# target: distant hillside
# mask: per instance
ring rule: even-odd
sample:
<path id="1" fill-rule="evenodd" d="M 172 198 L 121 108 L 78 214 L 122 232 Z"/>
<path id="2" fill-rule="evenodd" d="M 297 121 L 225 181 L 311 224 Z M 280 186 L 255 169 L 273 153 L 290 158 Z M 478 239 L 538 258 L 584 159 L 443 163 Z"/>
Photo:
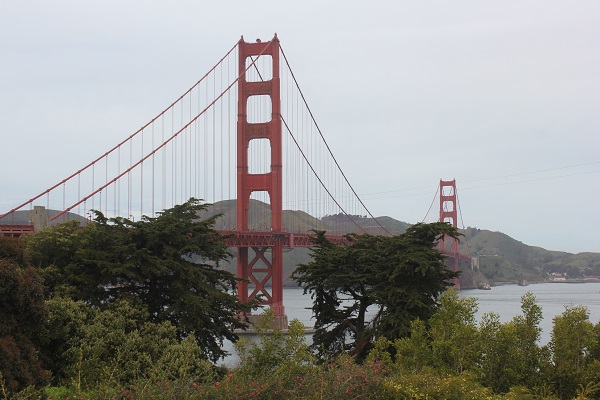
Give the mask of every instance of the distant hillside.
<path id="1" fill-rule="evenodd" d="M 327 215 L 319 219 L 312 216 L 302 211 L 290 210 L 283 210 L 283 225 L 286 230 L 296 232 L 308 232 L 312 230 L 341 231 L 345 233 L 356 232 L 362 233 L 366 231 L 371 234 L 386 234 L 385 230 L 393 234 L 404 233 L 410 224 L 385 216 L 374 219 L 365 216 L 353 215 L 351 222 L 345 214 Z M 207 209 L 202 216 L 206 217 L 218 214 L 223 214 L 216 221 L 217 230 L 224 228 L 231 229 L 236 227 L 236 200 L 217 202 Z M 285 250 L 283 255 L 284 261 L 284 286 L 297 286 L 291 277 L 298 264 L 309 262 L 311 250 L 307 248 L 297 248 L 290 250 Z M 271 215 L 269 206 L 262 202 L 251 199 L 249 213 L 249 228 L 256 230 L 267 230 L 271 222 Z M 461 288 L 473 288 L 482 283 L 487 283 L 488 279 L 479 272 L 471 270 L 470 263 L 462 261 L 460 266 L 464 271 L 461 277 Z M 235 273 L 237 267 L 234 259 L 227 267 L 230 272 Z M 230 249 L 235 256 L 236 249 Z"/>
<path id="2" fill-rule="evenodd" d="M 470 227 L 463 232 L 465 236 L 460 240 L 459 251 L 463 254 L 471 254 L 474 258 L 473 264 L 461 260 L 460 268 L 463 272 L 461 279 L 461 288 L 475 287 L 481 283 L 488 282 L 492 284 L 515 283 L 523 279 L 533 283 L 547 280 L 549 273 L 558 272 L 563 273 L 572 278 L 578 278 L 584 276 L 600 276 L 600 253 L 589 252 L 576 254 L 549 250 L 533 246 L 529 246 L 502 233 Z M 335 227 L 346 233 L 358 231 L 357 225 L 372 234 L 384 234 L 380 224 L 393 234 L 404 233 L 410 224 L 385 216 L 374 219 L 363 216 L 352 216 L 353 223 L 343 214 L 332 215 L 316 218 L 302 211 L 294 210 L 283 210 L 283 227 L 290 232 L 308 232 L 312 230 L 333 231 Z M 236 200 L 228 200 L 215 203 L 201 217 L 206 217 L 217 214 L 223 214 L 216 221 L 215 229 L 236 229 Z M 270 230 L 271 216 L 269 205 L 256 200 L 250 200 L 249 225 L 251 230 Z M 290 277 L 297 266 L 310 260 L 310 249 L 303 248 L 284 251 L 284 277 L 286 285 L 296 285 Z M 18 211 L 14 215 L 0 219 L 0 224 L 29 224 L 29 211 Z M 73 213 L 69 213 L 57 221 L 52 221 L 52 225 L 68 220 L 78 219 L 83 225 L 89 221 L 85 218 Z M 236 263 L 234 259 L 227 268 L 236 273 Z M 59 211 L 47 210 L 50 217 L 57 215 Z"/>
<path id="3" fill-rule="evenodd" d="M 541 282 L 547 280 L 549 272 L 567 273 L 570 277 L 591 276 L 600 276 L 600 253 L 586 253 L 574 254 L 549 250 L 527 245 L 500 232 L 496 232 L 468 227 L 459 245 L 459 251 L 463 254 L 470 254 L 475 258 L 473 265 L 462 260 L 460 267 L 463 272 L 461 278 L 461 287 L 466 288 L 476 287 L 482 283 L 500 284 L 505 283 L 516 283 L 520 280 L 524 279 L 530 282 Z M 357 231 L 356 224 L 372 234 L 384 234 L 383 230 L 373 219 L 362 216 L 352 216 L 354 222 L 349 222 L 347 216 L 342 214 L 326 216 L 320 219 L 311 216 L 301 211 L 283 210 L 283 225 L 296 232 L 305 232 L 314 229 L 332 231 L 334 227 L 341 228 L 345 233 Z M 286 285 L 295 285 L 290 277 L 297 265 L 309 261 L 310 249 L 298 248 L 284 253 L 284 276 Z M 252 199 L 249 214 L 249 225 L 260 231 L 270 225 L 270 210 L 268 205 Z M 217 222 L 217 227 L 225 226 L 227 221 L 235 227 L 235 216 L 227 213 L 235 213 L 235 200 L 216 203 L 206 214 L 225 213 Z M 394 234 L 404 233 L 411 224 L 384 216 L 376 218 L 377 222 Z"/>
<path id="4" fill-rule="evenodd" d="M 17 211 L 14 213 L 3 218 L 0 218 L 0 224 L 11 224 L 15 225 L 26 224 L 30 224 L 30 214 L 29 210 L 25 210 L 21 211 Z M 89 220 L 77 214 L 70 212 L 68 212 L 54 221 L 49 222 L 51 226 L 57 225 L 57 224 L 71 220 L 78 220 L 83 225 L 89 222 Z M 55 210 L 47 210 L 48 216 L 50 218 L 54 217 L 62 211 Z"/>
<path id="5" fill-rule="evenodd" d="M 515 282 L 523 278 L 529 281 L 543 281 L 547 279 L 549 273 L 556 272 L 566 273 L 569 277 L 574 278 L 585 276 L 600 276 L 600 253 L 592 253 L 588 252 L 575 254 L 564 252 L 547 250 L 536 246 L 529 246 L 500 232 L 495 232 L 468 227 L 465 232 L 465 236 L 459 246 L 459 250 L 465 254 L 469 250 L 471 254 L 478 257 L 480 271 L 492 282 Z"/>

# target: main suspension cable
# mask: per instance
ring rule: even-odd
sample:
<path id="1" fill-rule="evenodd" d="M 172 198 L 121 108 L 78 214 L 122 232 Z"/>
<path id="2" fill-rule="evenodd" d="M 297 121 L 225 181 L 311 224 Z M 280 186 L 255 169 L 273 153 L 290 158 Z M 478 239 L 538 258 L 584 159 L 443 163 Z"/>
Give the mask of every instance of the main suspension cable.
<path id="1" fill-rule="evenodd" d="M 131 166 L 114 178 L 112 180 L 70 206 L 51 218 L 51 222 L 65 214 L 77 206 L 93 196 L 103 190 L 111 184 L 115 182 L 149 158 L 159 150 L 175 139 L 179 134 L 185 130 L 209 109 L 229 91 L 254 64 L 254 61 L 220 94 L 199 113 L 180 129 L 169 138 L 144 157 Z M 228 54 L 231 53 L 232 49 Z"/>
<path id="2" fill-rule="evenodd" d="M 311 110 L 295 76 L 293 72 L 286 56 L 280 44 L 279 46 L 280 49 L 293 80 L 299 92 L 308 112 L 324 143 L 335 164 L 340 172 L 342 176 L 354 195 L 368 214 L 377 224 L 381 228 L 389 235 L 392 236 L 392 233 L 388 231 L 385 227 L 380 224 L 378 220 L 374 217 L 370 211 L 365 205 L 356 192 L 343 171 L 325 139 L 323 134 Z"/>
<path id="3" fill-rule="evenodd" d="M 0 215 L 0 219 L 15 212 L 28 204 L 30 204 L 44 195 L 50 192 L 69 181 L 101 160 L 106 157 L 132 139 L 158 119 L 164 116 L 167 111 L 172 108 L 196 87 L 202 82 L 231 54 L 238 44 L 236 43 L 207 73 L 176 100 L 150 121 L 135 132 L 105 153 L 74 173 L 69 176 L 58 183 L 20 205 L 5 213 Z"/>

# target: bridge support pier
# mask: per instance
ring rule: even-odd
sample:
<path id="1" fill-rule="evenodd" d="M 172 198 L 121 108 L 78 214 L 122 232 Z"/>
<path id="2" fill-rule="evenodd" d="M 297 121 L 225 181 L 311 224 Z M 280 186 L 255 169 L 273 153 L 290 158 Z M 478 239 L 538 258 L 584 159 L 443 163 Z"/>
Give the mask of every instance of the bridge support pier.
<path id="1" fill-rule="evenodd" d="M 34 206 L 33 209 L 29 211 L 29 217 L 32 224 L 35 232 L 42 230 L 50 226 L 50 220 L 47 211 L 44 206 Z"/>
<path id="2" fill-rule="evenodd" d="M 244 247 L 238 248 L 238 276 L 243 279 L 238 285 L 238 296 L 241 302 L 245 303 L 254 300 L 259 300 L 259 304 L 267 306 L 273 311 L 274 317 L 272 328 L 288 329 L 288 320 L 283 302 L 283 278 L 282 274 L 283 268 L 283 248 L 282 237 L 274 236 L 274 246 Z M 247 315 L 251 325 L 256 325 L 260 320 L 261 315 Z M 253 255 L 252 259 L 248 256 L 252 250 Z"/>

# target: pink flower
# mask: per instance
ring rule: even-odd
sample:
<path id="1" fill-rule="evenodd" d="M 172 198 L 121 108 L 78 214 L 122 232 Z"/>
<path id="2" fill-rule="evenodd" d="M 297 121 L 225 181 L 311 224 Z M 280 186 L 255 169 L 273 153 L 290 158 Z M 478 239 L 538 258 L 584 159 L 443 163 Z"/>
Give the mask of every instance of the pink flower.
<path id="1" fill-rule="evenodd" d="M 373 372 L 376 374 L 380 373 L 379 372 L 379 369 L 377 369 Z"/>
<path id="2" fill-rule="evenodd" d="M 220 386 L 220 382 L 218 381 L 216 382 L 215 383 L 216 388 L 217 387 Z"/>

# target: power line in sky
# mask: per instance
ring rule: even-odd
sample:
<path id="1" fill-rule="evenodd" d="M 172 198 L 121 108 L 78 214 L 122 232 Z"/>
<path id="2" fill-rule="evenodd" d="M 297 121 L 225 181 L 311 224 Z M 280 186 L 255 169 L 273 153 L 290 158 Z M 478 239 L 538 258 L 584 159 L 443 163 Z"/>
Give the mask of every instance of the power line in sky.
<path id="1" fill-rule="evenodd" d="M 542 177 L 524 180 L 514 181 L 495 183 L 487 185 L 477 186 L 462 186 L 462 184 L 507 178 L 548 172 L 594 165 L 600 164 L 600 161 L 553 168 L 548 169 L 497 176 L 475 179 L 460 180 L 461 185 L 460 190 L 468 190 L 491 187 L 533 182 L 538 181 L 564 178 L 600 172 L 600 170 L 588 171 L 563 175 Z M 437 183 L 436 185 L 407 188 L 361 194 L 361 196 L 372 200 L 396 197 L 407 197 L 425 195 L 431 195 L 432 191 L 437 190 Z M 430 189 L 426 192 L 422 192 L 406 194 L 400 194 L 387 196 L 369 197 L 367 196 L 382 195 L 392 193 L 414 191 L 414 190 Z"/>

